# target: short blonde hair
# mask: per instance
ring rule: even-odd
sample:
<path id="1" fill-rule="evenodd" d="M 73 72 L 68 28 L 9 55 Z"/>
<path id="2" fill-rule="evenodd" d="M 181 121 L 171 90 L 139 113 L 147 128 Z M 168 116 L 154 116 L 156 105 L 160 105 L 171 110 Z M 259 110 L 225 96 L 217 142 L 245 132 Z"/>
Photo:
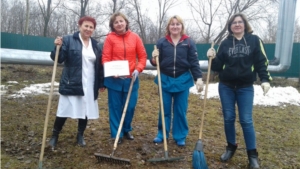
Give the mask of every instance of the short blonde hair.
<path id="1" fill-rule="evenodd" d="M 227 25 L 227 29 L 229 33 L 229 36 L 233 34 L 232 29 L 231 31 L 231 26 L 233 22 L 236 17 L 241 17 L 244 23 L 245 28 L 244 32 L 247 33 L 253 33 L 252 27 L 250 25 L 248 21 L 248 20 L 244 14 L 240 13 L 237 13 L 235 14 L 228 20 Z"/>
<path id="2" fill-rule="evenodd" d="M 109 26 L 112 32 L 114 32 L 115 31 L 113 27 L 113 24 L 116 19 L 117 16 L 119 16 L 123 17 L 126 23 L 126 32 L 129 28 L 129 22 L 127 18 L 124 14 L 120 12 L 117 12 L 113 14 L 110 18 L 109 22 Z"/>
<path id="3" fill-rule="evenodd" d="M 169 19 L 166 29 L 166 35 L 170 35 L 169 27 L 173 20 L 173 19 L 177 19 L 178 22 L 181 23 L 182 27 L 182 30 L 180 34 L 182 35 L 185 34 L 185 29 L 182 18 L 177 15 L 175 15 Z"/>

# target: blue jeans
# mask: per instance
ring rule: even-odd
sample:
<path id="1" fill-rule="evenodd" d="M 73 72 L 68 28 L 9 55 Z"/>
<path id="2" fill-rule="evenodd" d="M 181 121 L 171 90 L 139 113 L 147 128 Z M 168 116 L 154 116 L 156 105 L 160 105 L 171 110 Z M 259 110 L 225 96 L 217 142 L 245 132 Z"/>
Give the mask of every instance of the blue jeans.
<path id="1" fill-rule="evenodd" d="M 254 127 L 252 118 L 253 104 L 254 94 L 254 90 L 253 86 L 246 87 L 242 88 L 232 88 L 227 86 L 220 82 L 219 85 L 219 93 L 222 106 L 222 110 L 224 119 L 224 125 L 226 138 L 228 143 L 235 145 L 236 143 L 236 138 L 235 121 L 236 117 L 235 108 L 235 104 L 237 104 L 240 123 L 242 127 L 243 132 L 247 150 L 251 150 L 256 149 L 256 139 Z"/>

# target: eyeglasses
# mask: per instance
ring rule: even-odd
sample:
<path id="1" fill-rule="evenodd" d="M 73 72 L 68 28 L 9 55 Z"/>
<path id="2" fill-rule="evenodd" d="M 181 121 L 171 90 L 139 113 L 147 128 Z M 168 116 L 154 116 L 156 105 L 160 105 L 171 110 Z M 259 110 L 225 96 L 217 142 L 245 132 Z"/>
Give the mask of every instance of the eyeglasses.
<path id="1" fill-rule="evenodd" d="M 236 25 L 239 24 L 240 25 L 244 23 L 243 21 L 235 21 L 237 22 L 232 22 L 231 26 L 232 25 Z"/>

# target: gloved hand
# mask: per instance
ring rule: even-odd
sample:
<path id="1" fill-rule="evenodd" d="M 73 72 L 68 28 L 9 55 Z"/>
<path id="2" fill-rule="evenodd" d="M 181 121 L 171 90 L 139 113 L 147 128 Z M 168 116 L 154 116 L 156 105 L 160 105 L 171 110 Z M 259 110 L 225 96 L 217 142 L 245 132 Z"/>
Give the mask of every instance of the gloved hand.
<path id="1" fill-rule="evenodd" d="M 159 49 L 157 49 L 156 46 L 152 53 L 152 57 L 154 58 L 158 56 L 159 56 Z"/>
<path id="2" fill-rule="evenodd" d="M 132 77 L 136 79 L 137 79 L 137 78 L 139 74 L 138 70 L 134 70 L 133 74 L 132 72 Z"/>
<path id="3" fill-rule="evenodd" d="M 216 55 L 216 52 L 214 48 L 209 48 L 207 52 L 207 57 L 210 58 L 214 59 Z"/>
<path id="4" fill-rule="evenodd" d="M 204 91 L 203 90 L 203 83 L 202 78 L 198 78 L 196 82 L 196 87 L 198 92 Z"/>
<path id="5" fill-rule="evenodd" d="M 267 92 L 268 92 L 270 88 L 270 83 L 268 82 L 263 82 L 261 85 L 262 88 L 263 90 L 265 96 Z"/>

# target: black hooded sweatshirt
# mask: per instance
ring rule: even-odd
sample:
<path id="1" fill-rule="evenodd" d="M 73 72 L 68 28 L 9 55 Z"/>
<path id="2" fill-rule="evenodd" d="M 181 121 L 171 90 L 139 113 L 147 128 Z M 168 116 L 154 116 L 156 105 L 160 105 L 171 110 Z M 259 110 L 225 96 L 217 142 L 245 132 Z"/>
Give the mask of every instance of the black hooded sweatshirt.
<path id="1" fill-rule="evenodd" d="M 220 81 L 221 82 L 228 86 L 236 88 L 247 87 L 253 85 L 253 82 L 256 81 L 256 74 L 258 74 L 261 82 L 268 82 L 272 80 L 271 76 L 267 70 L 268 64 L 268 60 L 264 48 L 263 43 L 259 37 L 255 35 L 249 34 L 245 34 L 241 40 L 236 39 L 233 35 L 229 36 L 223 41 L 221 43 L 217 51 L 216 58 L 212 60 L 212 70 L 218 72 Z"/>

